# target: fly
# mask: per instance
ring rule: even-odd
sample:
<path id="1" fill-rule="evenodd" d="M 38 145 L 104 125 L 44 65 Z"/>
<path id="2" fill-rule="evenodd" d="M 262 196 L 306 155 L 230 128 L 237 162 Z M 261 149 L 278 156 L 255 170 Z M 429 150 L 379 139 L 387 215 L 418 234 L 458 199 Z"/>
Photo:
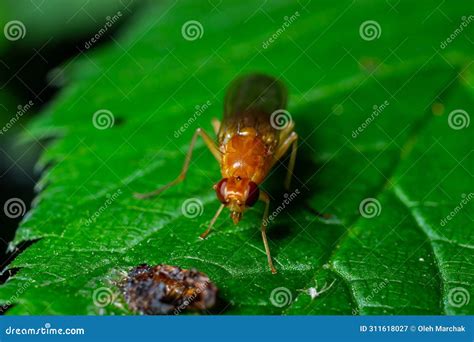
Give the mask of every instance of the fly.
<path id="1" fill-rule="evenodd" d="M 272 77 L 259 74 L 252 74 L 238 78 L 232 82 L 226 95 L 224 103 L 224 113 L 222 123 L 214 118 L 212 125 L 217 136 L 216 141 L 202 129 L 198 127 L 193 136 L 181 172 L 176 179 L 152 192 L 134 195 L 138 198 L 143 199 L 155 196 L 184 180 L 188 170 L 193 150 L 198 136 L 202 138 L 208 148 L 220 165 L 222 179 L 213 187 L 221 204 L 205 232 L 200 235 L 203 239 L 207 237 L 220 214 L 225 207 L 229 208 L 232 221 L 236 224 L 240 221 L 245 210 L 261 200 L 265 205 L 261 229 L 262 238 L 271 272 L 276 273 L 272 260 L 266 234 L 266 224 L 268 216 L 270 199 L 268 194 L 259 188 L 261 184 L 274 166 L 291 147 L 291 152 L 284 187 L 289 189 L 296 158 L 298 137 L 294 130 L 294 123 L 287 118 L 282 118 L 280 114 L 286 114 L 287 90 L 281 82 Z"/>

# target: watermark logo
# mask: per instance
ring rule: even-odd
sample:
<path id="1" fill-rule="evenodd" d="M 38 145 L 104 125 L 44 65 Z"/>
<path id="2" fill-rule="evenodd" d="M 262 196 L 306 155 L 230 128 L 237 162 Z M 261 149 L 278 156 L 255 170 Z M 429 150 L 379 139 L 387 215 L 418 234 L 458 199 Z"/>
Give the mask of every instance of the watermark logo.
<path id="1" fill-rule="evenodd" d="M 359 211 L 361 215 L 365 218 L 372 218 L 380 215 L 382 208 L 381 204 L 380 203 L 377 199 L 373 198 L 367 198 L 363 200 L 362 200 L 359 206 Z"/>
<path id="2" fill-rule="evenodd" d="M 26 28 L 22 21 L 17 20 L 13 20 L 5 24 L 4 29 L 4 34 L 7 39 L 11 41 L 16 41 L 24 38 L 26 34 Z"/>
<path id="3" fill-rule="evenodd" d="M 461 23 L 450 35 L 450 36 L 440 43 L 440 47 L 441 49 L 445 49 L 448 45 L 456 39 L 473 20 L 474 22 L 474 15 L 471 15 L 468 17 L 465 16 L 461 17 Z"/>
<path id="4" fill-rule="evenodd" d="M 464 207 L 466 205 L 474 198 L 474 193 L 470 192 L 472 193 L 466 194 L 468 195 L 464 194 L 461 195 L 462 199 L 456 207 L 445 217 L 440 221 L 440 225 L 443 227 L 457 215 Z"/>
<path id="5" fill-rule="evenodd" d="M 286 193 L 284 195 L 284 199 L 280 205 L 264 220 L 262 224 L 266 226 L 276 218 L 300 193 L 299 189 L 297 188 L 291 193 L 290 194 Z"/>
<path id="6" fill-rule="evenodd" d="M 373 301 L 375 296 L 383 290 L 388 284 L 388 280 L 384 280 L 379 283 L 374 283 L 371 291 L 368 295 L 363 298 L 362 303 L 365 304 L 369 304 Z M 352 310 L 352 315 L 358 315 L 360 314 L 359 309 L 356 308 Z"/>
<path id="7" fill-rule="evenodd" d="M 85 226 L 89 226 L 90 224 L 95 223 L 97 219 L 122 193 L 122 191 L 123 190 L 119 189 L 109 197 L 104 202 L 94 214 L 93 214 L 86 220 L 85 225 Z"/>
<path id="8" fill-rule="evenodd" d="M 199 117 L 212 105 L 211 101 L 207 100 L 203 105 L 196 105 L 195 107 L 195 111 L 191 117 L 177 130 L 175 130 L 174 135 L 175 138 L 179 138 Z"/>
<path id="9" fill-rule="evenodd" d="M 119 21 L 122 16 L 123 15 L 121 11 L 118 11 L 115 15 L 106 17 L 106 21 L 102 28 L 98 29 L 100 30 L 84 44 L 85 49 L 89 49 L 103 37 L 109 29 Z"/>
<path id="10" fill-rule="evenodd" d="M 34 102 L 30 100 L 30 101 L 23 105 L 18 105 L 16 114 L 0 129 L 0 135 L 4 134 L 19 121 L 21 117 L 25 114 L 34 106 Z"/>
<path id="11" fill-rule="evenodd" d="M 203 38 L 202 37 L 204 33 L 204 29 L 202 25 L 199 21 L 195 20 L 191 20 L 186 22 L 182 25 L 181 31 L 183 38 L 189 41 L 194 41 L 198 39 Z"/>
<path id="12" fill-rule="evenodd" d="M 469 127 L 470 121 L 470 117 L 468 113 L 464 110 L 460 109 L 456 109 L 452 111 L 451 111 L 448 116 L 448 123 L 449 127 L 455 130 L 461 130 L 461 129 Z"/>
<path id="13" fill-rule="evenodd" d="M 368 41 L 372 41 L 379 38 L 381 36 L 382 30 L 380 25 L 377 21 L 371 20 L 367 20 L 360 25 L 359 30 L 360 37 L 364 40 Z"/>
<path id="14" fill-rule="evenodd" d="M 104 109 L 100 109 L 93 114 L 92 122 L 95 128 L 99 129 L 100 130 L 104 130 L 113 127 L 115 120 L 113 113 L 111 111 Z"/>
<path id="15" fill-rule="evenodd" d="M 101 287 L 95 290 L 94 291 L 92 297 L 94 305 L 98 307 L 103 308 L 113 303 L 117 295 L 113 290 L 107 287 Z"/>
<path id="16" fill-rule="evenodd" d="M 384 111 L 390 104 L 387 100 L 382 103 L 382 104 L 373 106 L 373 110 L 371 114 L 357 129 L 352 132 L 352 138 L 356 138 Z"/>
<path id="17" fill-rule="evenodd" d="M 12 199 L 7 200 L 4 205 L 4 212 L 6 216 L 12 219 L 14 219 L 25 215 L 26 211 L 26 206 L 24 202 L 24 201 L 19 198 L 10 198 Z"/>
<path id="18" fill-rule="evenodd" d="M 282 130 L 286 128 L 292 123 L 292 119 L 291 114 L 287 111 L 282 109 L 278 109 L 271 114 L 270 119 L 270 123 L 272 127 L 278 130 Z"/>
<path id="19" fill-rule="evenodd" d="M 18 298 L 32 285 L 32 281 L 30 280 L 26 280 L 17 288 L 15 293 L 2 305 L 0 307 L 0 314 L 4 314 L 9 307 L 14 303 L 17 302 Z"/>
<path id="20" fill-rule="evenodd" d="M 208 281 L 204 281 L 204 282 L 200 284 L 191 296 L 187 296 L 181 305 L 174 310 L 174 315 L 178 315 L 184 310 L 191 304 L 192 304 L 201 293 L 205 291 L 209 284 L 209 282 Z"/>
<path id="21" fill-rule="evenodd" d="M 270 295 L 270 301 L 273 306 L 281 308 L 286 306 L 290 304 L 292 301 L 293 297 L 291 292 L 288 288 L 284 287 L 278 287 L 274 289 L 273 289 Z"/>
<path id="22" fill-rule="evenodd" d="M 181 207 L 182 214 L 186 217 L 189 218 L 195 218 L 202 215 L 204 209 L 203 204 L 199 199 L 195 198 L 191 198 L 184 201 Z"/>
<path id="23" fill-rule="evenodd" d="M 266 49 L 279 38 L 281 34 L 283 34 L 290 25 L 300 17 L 300 14 L 297 10 L 295 13 L 290 16 L 286 16 L 283 18 L 284 20 L 283 24 L 266 40 L 262 43 L 263 50 L 264 49 Z"/>
<path id="24" fill-rule="evenodd" d="M 448 303 L 452 306 L 458 308 L 468 304 L 470 300 L 470 295 L 468 290 L 462 287 L 455 287 L 457 288 L 452 288 L 448 293 Z"/>

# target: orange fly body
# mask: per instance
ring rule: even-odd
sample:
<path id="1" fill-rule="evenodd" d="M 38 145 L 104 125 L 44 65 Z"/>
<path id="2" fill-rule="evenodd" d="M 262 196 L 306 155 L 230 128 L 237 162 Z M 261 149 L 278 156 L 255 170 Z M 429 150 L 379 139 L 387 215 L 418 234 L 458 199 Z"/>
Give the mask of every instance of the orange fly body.
<path id="1" fill-rule="evenodd" d="M 224 207 L 229 208 L 231 217 L 235 225 L 239 222 L 246 208 L 251 207 L 259 200 L 265 202 L 265 208 L 261 228 L 262 237 L 271 273 L 277 273 L 272 260 L 266 234 L 266 225 L 270 200 L 268 194 L 259 188 L 272 168 L 283 155 L 291 148 L 291 153 L 285 181 L 285 189 L 289 188 L 296 157 L 298 135 L 294 131 L 294 124 L 286 110 L 287 92 L 283 84 L 275 78 L 259 74 L 252 74 L 238 78 L 232 82 L 226 95 L 224 103 L 224 114 L 222 122 L 214 119 L 212 123 L 217 137 L 217 143 L 203 130 L 199 128 L 195 131 L 181 172 L 176 179 L 152 192 L 143 194 L 136 194 L 136 198 L 148 198 L 159 194 L 170 187 L 184 180 L 189 166 L 194 146 L 198 136 L 202 137 L 206 145 L 220 164 L 222 178 L 214 187 L 217 197 L 221 204 L 205 232 L 201 234 L 202 239 L 207 236 Z"/>

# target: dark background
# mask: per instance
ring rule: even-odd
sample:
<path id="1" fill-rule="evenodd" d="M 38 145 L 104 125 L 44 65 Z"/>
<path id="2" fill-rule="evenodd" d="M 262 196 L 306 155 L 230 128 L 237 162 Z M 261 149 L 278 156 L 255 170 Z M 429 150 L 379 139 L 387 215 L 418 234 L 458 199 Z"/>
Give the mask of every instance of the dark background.
<path id="1" fill-rule="evenodd" d="M 27 246 L 23 245 L 14 251 L 8 249 L 9 242 L 13 239 L 17 227 L 23 217 L 11 218 L 6 216 L 3 209 L 4 203 L 11 198 L 19 198 L 25 203 L 27 212 L 35 195 L 35 186 L 41 171 L 35 165 L 42 151 L 42 147 L 48 144 L 47 140 L 41 142 L 30 139 L 27 126 L 28 121 L 42 110 L 54 96 L 59 88 L 66 81 L 57 72 L 56 67 L 67 63 L 87 50 L 86 43 L 98 33 L 107 17 L 121 13 L 120 19 L 105 31 L 101 31 L 100 38 L 89 49 L 95 49 L 113 39 L 116 34 L 143 2 L 135 0 L 104 0 L 100 1 L 76 0 L 61 1 L 57 0 L 2 0 L 0 7 L 0 22 L 2 30 L 0 45 L 0 126 L 4 127 L 15 115 L 19 106 L 23 106 L 31 101 L 35 104 L 6 132 L 0 136 L 0 204 L 2 208 L 0 212 L 0 262 L 2 271 L 9 264 L 16 254 Z M 2 17 L 14 17 L 23 22 L 28 29 L 23 40 L 11 41 L 4 38 L 3 30 L 6 23 Z M 10 274 L 4 274 L 4 280 Z"/>

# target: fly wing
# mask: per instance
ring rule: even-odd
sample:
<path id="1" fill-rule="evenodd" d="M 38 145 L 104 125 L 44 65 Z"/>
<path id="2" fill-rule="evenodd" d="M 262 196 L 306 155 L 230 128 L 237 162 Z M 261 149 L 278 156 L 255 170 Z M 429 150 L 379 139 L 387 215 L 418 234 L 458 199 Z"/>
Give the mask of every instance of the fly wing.
<path id="1" fill-rule="evenodd" d="M 276 111 L 285 109 L 287 101 L 287 91 L 283 84 L 275 78 L 260 74 L 253 74 L 241 77 L 232 82 L 226 95 L 224 106 L 224 117 L 218 135 L 219 143 L 223 143 L 233 135 L 239 132 L 243 128 L 250 127 L 254 128 L 257 132 L 268 144 L 277 146 L 280 131 L 277 126 L 271 124 L 271 115 Z"/>

